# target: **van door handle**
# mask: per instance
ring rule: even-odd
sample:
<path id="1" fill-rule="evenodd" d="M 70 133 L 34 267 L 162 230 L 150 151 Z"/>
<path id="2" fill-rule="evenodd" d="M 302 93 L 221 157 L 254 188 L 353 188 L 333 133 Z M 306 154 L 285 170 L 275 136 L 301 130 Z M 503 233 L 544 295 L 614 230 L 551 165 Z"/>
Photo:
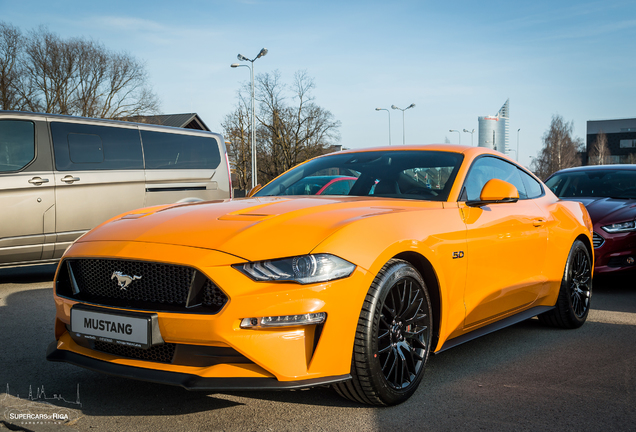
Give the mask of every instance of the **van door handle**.
<path id="1" fill-rule="evenodd" d="M 546 222 L 545 219 L 539 218 L 533 220 L 533 225 L 536 227 L 542 227 L 545 223 Z"/>
<path id="2" fill-rule="evenodd" d="M 40 177 L 33 177 L 32 179 L 28 180 L 29 183 L 34 185 L 38 186 L 44 183 L 48 183 L 49 181 L 49 180 L 44 178 L 44 179 Z"/>
<path id="3" fill-rule="evenodd" d="M 71 184 L 76 181 L 78 181 L 81 179 L 78 177 L 74 177 L 70 175 L 68 175 L 64 177 L 60 180 L 66 183 Z"/>

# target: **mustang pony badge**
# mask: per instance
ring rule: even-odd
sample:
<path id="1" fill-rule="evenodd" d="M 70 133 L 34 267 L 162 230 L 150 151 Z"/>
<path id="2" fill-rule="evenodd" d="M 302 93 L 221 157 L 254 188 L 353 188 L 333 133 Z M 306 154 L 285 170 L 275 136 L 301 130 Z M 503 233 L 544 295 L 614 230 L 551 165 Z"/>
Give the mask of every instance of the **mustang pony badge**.
<path id="1" fill-rule="evenodd" d="M 123 274 L 121 271 L 114 271 L 114 272 L 111 277 L 111 280 L 116 278 L 119 286 L 121 290 L 126 290 L 127 286 L 128 286 L 135 280 L 141 279 L 143 277 L 139 276 L 131 276 Z"/>

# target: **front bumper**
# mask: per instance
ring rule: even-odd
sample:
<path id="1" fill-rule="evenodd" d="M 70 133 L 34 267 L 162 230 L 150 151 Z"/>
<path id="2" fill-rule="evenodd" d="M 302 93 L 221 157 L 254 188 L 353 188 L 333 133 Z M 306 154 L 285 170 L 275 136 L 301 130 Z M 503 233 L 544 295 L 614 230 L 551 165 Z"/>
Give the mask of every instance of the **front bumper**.
<path id="1" fill-rule="evenodd" d="M 355 331 L 364 298 L 373 278 L 367 271 L 358 267 L 350 277 L 321 284 L 303 285 L 288 283 L 255 282 L 230 266 L 242 261 L 238 258 L 216 251 L 157 244 L 109 242 L 86 242 L 75 244 L 64 258 L 113 258 L 165 262 L 190 266 L 204 273 L 229 296 L 229 300 L 221 311 L 215 314 L 172 312 L 157 312 L 159 329 L 164 343 L 190 347 L 216 347 L 233 350 L 247 361 L 242 363 L 230 362 L 223 364 L 198 364 L 191 362 L 157 362 L 144 359 L 126 357 L 93 349 L 75 340 L 70 333 L 70 310 L 78 302 L 56 295 L 56 342 L 49 349 L 48 360 L 67 362 L 94 370 L 126 377 L 177 385 L 187 388 L 216 389 L 278 389 L 308 387 L 342 381 L 349 378 Z M 245 329 L 240 327 L 241 319 L 248 317 L 281 316 L 325 311 L 327 318 L 325 324 L 264 329 Z M 95 304 L 113 311 L 136 311 Z"/>
<path id="2" fill-rule="evenodd" d="M 57 349 L 57 340 L 48 346 L 46 359 L 50 361 L 57 362 L 65 362 L 91 370 L 121 377 L 157 383 L 179 386 L 189 390 L 221 391 L 244 390 L 286 390 L 306 388 L 337 383 L 351 379 L 350 374 L 297 381 L 279 381 L 274 378 L 222 377 L 211 378 L 191 374 L 141 368 L 108 362 L 89 357 L 70 351 Z"/>
<path id="3" fill-rule="evenodd" d="M 599 227 L 595 228 L 595 236 L 602 238 L 602 244 L 594 249 L 595 259 L 595 274 L 604 273 L 606 274 L 619 272 L 632 271 L 636 270 L 636 232 L 618 233 L 613 234 L 607 233 Z"/>

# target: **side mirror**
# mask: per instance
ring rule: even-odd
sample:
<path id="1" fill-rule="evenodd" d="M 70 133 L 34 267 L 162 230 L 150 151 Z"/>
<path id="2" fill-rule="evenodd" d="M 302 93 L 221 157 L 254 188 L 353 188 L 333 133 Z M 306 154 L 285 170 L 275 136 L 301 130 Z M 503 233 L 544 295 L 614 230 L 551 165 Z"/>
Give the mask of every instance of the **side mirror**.
<path id="1" fill-rule="evenodd" d="M 247 197 L 251 197 L 261 189 L 262 189 L 262 185 L 261 184 L 257 184 L 255 187 L 250 190 L 247 196 Z"/>
<path id="2" fill-rule="evenodd" d="M 480 194 L 480 199 L 466 202 L 468 206 L 478 207 L 490 204 L 501 203 L 510 203 L 517 202 L 519 198 L 518 190 L 511 184 L 505 181 L 498 179 L 490 179 L 484 186 Z"/>

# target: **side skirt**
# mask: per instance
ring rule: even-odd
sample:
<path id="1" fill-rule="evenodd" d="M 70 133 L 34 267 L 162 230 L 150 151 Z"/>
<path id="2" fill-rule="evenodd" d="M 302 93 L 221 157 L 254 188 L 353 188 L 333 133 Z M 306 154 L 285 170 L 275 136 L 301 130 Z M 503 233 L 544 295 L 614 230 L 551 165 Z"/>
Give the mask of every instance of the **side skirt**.
<path id="1" fill-rule="evenodd" d="M 531 318 L 555 308 L 552 306 L 537 306 L 508 317 L 465 334 L 446 341 L 444 344 L 435 354 L 440 353 L 456 346 L 488 334 Z"/>

